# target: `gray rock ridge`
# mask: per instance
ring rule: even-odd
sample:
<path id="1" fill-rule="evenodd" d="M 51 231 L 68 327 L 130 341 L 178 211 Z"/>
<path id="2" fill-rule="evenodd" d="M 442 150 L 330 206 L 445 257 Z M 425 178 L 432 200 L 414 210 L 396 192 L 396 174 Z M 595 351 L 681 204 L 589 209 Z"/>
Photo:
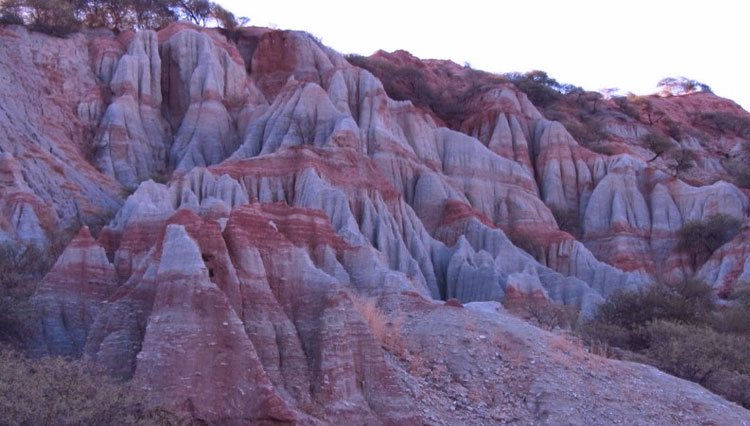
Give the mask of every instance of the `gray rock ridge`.
<path id="1" fill-rule="evenodd" d="M 5 59 L 0 64 L 0 147 L 3 175 L 0 202 L 5 220 L 0 226 L 0 239 L 5 244 L 33 244 L 45 250 L 58 231 L 84 224 L 99 226 L 120 207 L 122 197 L 119 186 L 115 181 L 99 174 L 87 160 L 91 135 L 105 106 L 105 95 L 97 75 L 92 71 L 91 62 L 95 59 L 89 50 L 90 35 L 78 34 L 66 39 L 51 38 L 18 26 L 3 27 L 0 55 Z"/>

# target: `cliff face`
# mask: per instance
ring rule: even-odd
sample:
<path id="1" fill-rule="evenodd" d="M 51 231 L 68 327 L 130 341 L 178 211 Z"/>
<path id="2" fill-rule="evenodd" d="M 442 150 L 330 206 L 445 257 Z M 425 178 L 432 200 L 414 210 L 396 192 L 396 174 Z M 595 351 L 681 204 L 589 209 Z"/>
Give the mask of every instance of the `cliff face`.
<path id="1" fill-rule="evenodd" d="M 34 297 L 39 310 L 32 347 L 34 353 L 86 356 L 150 391 L 158 403 L 215 424 L 271 423 L 326 424 L 503 423 L 596 424 L 635 415 L 641 424 L 750 422 L 750 414 L 693 385 L 644 367 L 595 358 L 507 315 L 497 301 L 511 297 L 537 297 L 580 307 L 585 316 L 614 289 L 645 284 L 656 274 L 677 278 L 697 267 L 674 249 L 681 224 L 723 213 L 744 221 L 748 210 L 747 192 L 729 183 L 723 156 L 739 156 L 743 137 L 703 128 L 678 143 L 699 152 L 697 166 L 681 179 L 670 172 L 670 164 L 640 145 L 648 126 L 601 101 L 611 155 L 594 152 L 578 143 L 560 122 L 549 120 L 511 83 L 449 63 L 418 60 L 404 53 L 373 55 L 361 69 L 304 33 L 247 28 L 230 41 L 216 31 L 175 23 L 160 31 L 113 34 L 93 31 L 60 40 L 11 26 L 0 28 L 0 92 L 1 242 L 49 247 L 63 229 L 85 224 L 97 232 L 80 231 L 61 255 Z M 748 273 L 743 232 L 697 268 L 699 274 L 719 286 L 730 286 Z M 652 100 L 674 123 L 703 108 L 750 117 L 729 101 L 702 94 Z M 392 100 L 384 88 L 404 83 L 382 69 L 406 69 L 442 92 L 453 109 L 430 108 L 419 88 L 401 88 L 415 102 Z M 560 229 L 554 212 L 571 212 L 577 236 Z M 668 408 L 677 402 L 701 408 L 688 412 Z M 466 308 L 442 305 L 448 298 L 458 299 Z M 607 407 L 589 404 L 597 398 L 608 398 Z"/>

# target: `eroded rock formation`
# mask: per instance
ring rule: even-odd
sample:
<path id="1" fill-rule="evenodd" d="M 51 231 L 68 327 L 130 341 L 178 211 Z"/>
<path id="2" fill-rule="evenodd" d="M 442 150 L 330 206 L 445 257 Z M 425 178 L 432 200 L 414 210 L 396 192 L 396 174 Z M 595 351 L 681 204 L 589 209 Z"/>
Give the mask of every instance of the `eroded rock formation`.
<path id="1" fill-rule="evenodd" d="M 421 61 L 403 52 L 366 57 L 368 72 L 304 33 L 253 28 L 240 29 L 231 41 L 217 31 L 179 23 L 156 32 L 89 31 L 59 40 L 12 26 L 1 27 L 0 139 L 0 243 L 50 247 L 57 233 L 72 226 L 90 225 L 97 239 L 84 227 L 68 245 L 35 294 L 34 352 L 87 357 L 148 390 L 158 404 L 213 424 L 364 424 L 467 423 L 558 424 L 564 420 L 593 425 L 633 412 L 646 424 L 750 421 L 750 414 L 693 385 L 639 366 L 590 358 L 554 337 L 510 317 L 497 302 L 509 297 L 537 297 L 579 307 L 586 316 L 615 289 L 646 285 L 653 277 L 679 277 L 696 271 L 675 248 L 682 224 L 722 213 L 746 221 L 748 194 L 725 180 L 728 174 L 716 157 L 736 151 L 741 138 L 695 134 L 680 143 L 703 146 L 717 138 L 716 149 L 682 180 L 645 148 L 626 145 L 644 134 L 644 124 L 604 114 L 616 152 L 605 154 L 583 147 L 560 122 L 547 119 L 513 83 L 442 61 Z M 745 230 L 696 270 L 717 287 L 730 287 L 748 275 Z M 396 101 L 385 90 L 403 83 L 382 69 L 418 72 L 427 87 L 444 87 L 443 95 L 460 109 L 439 108 L 407 86 Z M 698 107 L 683 100 L 658 99 L 673 120 Z M 703 410 L 666 415 L 665 409 L 683 398 Z M 611 400 L 606 409 L 585 404 L 575 394 Z M 748 116 L 711 94 L 706 104 Z M 578 368 L 580 363 L 596 369 L 598 377 Z M 622 380 L 636 373 L 640 381 Z"/>

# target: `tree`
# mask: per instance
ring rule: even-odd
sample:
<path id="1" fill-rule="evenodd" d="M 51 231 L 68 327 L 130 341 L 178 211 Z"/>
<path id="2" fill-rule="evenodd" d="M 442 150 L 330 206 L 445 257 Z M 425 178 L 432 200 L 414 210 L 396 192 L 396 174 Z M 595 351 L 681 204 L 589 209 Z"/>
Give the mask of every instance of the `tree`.
<path id="1" fill-rule="evenodd" d="M 23 9 L 22 11 L 23 4 L 21 0 L 5 0 L 0 3 L 0 24 L 24 24 L 23 17 Z"/>
<path id="2" fill-rule="evenodd" d="M 663 111 L 659 110 L 651 100 L 643 97 L 639 97 L 634 99 L 633 103 L 644 110 L 645 113 L 648 120 L 648 124 L 653 125 L 657 123 L 663 119 L 666 115 Z"/>
<path id="3" fill-rule="evenodd" d="M 631 97 L 618 96 L 614 96 L 613 99 L 618 106 L 622 112 L 630 117 L 640 121 L 640 112 L 629 99 Z M 634 95 L 632 98 L 635 99 Z"/>
<path id="4" fill-rule="evenodd" d="M 164 26 L 173 21 L 177 20 L 177 16 L 174 7 L 174 0 L 126 0 L 134 16 L 135 25 L 139 28 L 159 28 Z"/>
<path id="5" fill-rule="evenodd" d="M 671 158 L 672 162 L 671 167 L 675 176 L 690 169 L 694 167 L 696 158 L 695 154 L 692 150 L 685 148 L 681 148 L 673 152 Z"/>
<path id="6" fill-rule="evenodd" d="M 132 0 L 117 1 L 119 0 L 95 0 L 86 2 L 86 6 L 83 11 L 84 13 L 84 23 L 90 27 L 106 27 L 118 31 L 124 30 L 135 26 L 136 20 L 131 8 L 136 2 Z"/>
<path id="7" fill-rule="evenodd" d="M 214 3 L 212 11 L 212 16 L 217 20 L 221 27 L 229 31 L 234 31 L 238 24 L 238 23 L 233 13 L 225 9 L 221 6 Z"/>
<path id="8" fill-rule="evenodd" d="M 212 4 L 212 10 L 211 15 L 217 22 L 219 26 L 231 33 L 235 31 L 237 27 L 245 26 L 249 22 L 249 18 L 243 17 L 236 18 L 235 15 L 218 4 Z"/>
<path id="9" fill-rule="evenodd" d="M 648 161 L 650 162 L 656 160 L 660 155 L 668 151 L 673 145 L 671 141 L 666 137 L 660 134 L 661 133 L 650 132 L 643 137 L 643 141 L 645 142 L 647 148 L 653 152 L 654 152 L 655 156 Z"/>
<path id="10" fill-rule="evenodd" d="M 29 25 L 32 29 L 42 31 L 56 35 L 65 35 L 75 30 L 81 25 L 94 28 L 103 27 L 118 31 L 134 28 L 157 28 L 177 19 L 178 6 L 174 0 L 3 0 L 0 10 L 4 21 L 14 20 Z"/>
<path id="11" fill-rule="evenodd" d="M 209 19 L 212 15 L 213 3 L 207 0 L 174 0 L 178 8 L 180 15 L 198 25 L 205 26 Z"/>
<path id="12" fill-rule="evenodd" d="M 610 99 L 617 93 L 618 93 L 620 89 L 612 87 L 613 88 L 603 88 L 598 91 L 603 95 L 605 99 Z"/>
<path id="13" fill-rule="evenodd" d="M 739 232 L 742 223 L 737 219 L 731 216 L 723 214 L 711 215 L 708 219 L 701 221 L 694 221 L 686 222 L 679 231 L 679 238 L 677 246 L 677 250 L 691 256 L 693 265 L 695 267 L 704 262 L 721 246 L 735 237 Z"/>
<path id="14" fill-rule="evenodd" d="M 537 106 L 544 108 L 550 105 L 561 98 L 562 94 L 563 86 L 553 78 L 549 77 L 545 71 L 535 70 L 524 74 L 516 73 L 507 74 L 507 76 L 516 87 L 527 95 L 530 101 Z M 566 87 L 565 90 L 573 90 Z"/>
<path id="15" fill-rule="evenodd" d="M 571 94 L 578 95 L 583 92 L 584 92 L 584 89 L 578 86 L 577 86 L 570 84 L 563 84 L 559 86 L 559 91 L 563 94 L 567 95 Z"/>
<path id="16" fill-rule="evenodd" d="M 670 137 L 677 141 L 679 141 L 683 139 L 685 135 L 682 126 L 679 122 L 673 120 L 667 117 L 662 121 L 667 128 L 668 133 Z"/>
<path id="17" fill-rule="evenodd" d="M 661 80 L 657 83 L 657 87 L 661 89 L 663 94 L 672 96 L 688 94 L 699 92 L 705 92 L 712 93 L 712 92 L 709 86 L 695 80 L 680 76 L 681 77 L 668 77 Z"/>
<path id="18" fill-rule="evenodd" d="M 585 96 L 584 97 L 584 101 L 590 102 L 592 106 L 591 111 L 592 114 L 596 114 L 598 111 L 597 107 L 598 103 L 602 98 L 603 97 L 601 93 L 597 92 L 586 92 Z"/>
<path id="19" fill-rule="evenodd" d="M 537 70 L 526 72 L 525 77 L 539 83 L 552 88 L 559 88 L 559 83 L 555 79 L 550 77 L 545 71 Z"/>
<path id="20" fill-rule="evenodd" d="M 24 0 L 22 4 L 26 7 L 29 18 L 30 27 L 35 30 L 51 34 L 57 36 L 65 36 L 75 31 L 79 28 L 80 24 L 76 16 L 77 8 L 75 4 L 71 1 L 62 0 L 58 1 L 54 0 Z"/>

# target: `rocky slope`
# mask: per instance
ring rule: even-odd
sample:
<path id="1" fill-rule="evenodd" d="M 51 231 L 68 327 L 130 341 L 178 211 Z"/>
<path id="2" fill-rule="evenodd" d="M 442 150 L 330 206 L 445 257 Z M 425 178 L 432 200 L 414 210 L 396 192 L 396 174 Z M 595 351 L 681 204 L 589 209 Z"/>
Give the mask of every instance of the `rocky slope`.
<path id="1" fill-rule="evenodd" d="M 586 316 L 614 289 L 647 284 L 654 276 L 679 277 L 697 268 L 674 249 L 681 224 L 721 213 L 746 221 L 748 194 L 729 182 L 722 156 L 740 155 L 742 136 L 707 130 L 675 142 L 702 152 L 696 168 L 680 179 L 638 141 L 649 126 L 618 112 L 611 102 L 602 107 L 611 154 L 592 151 L 578 143 L 560 122 L 550 120 L 512 83 L 446 62 L 421 61 L 404 53 L 373 55 L 361 69 L 305 33 L 254 28 L 240 29 L 230 40 L 218 32 L 179 23 L 156 32 L 90 31 L 59 40 L 15 26 L 0 27 L 0 88 L 1 242 L 51 248 L 71 229 L 81 227 L 35 294 L 32 353 L 87 357 L 148 390 L 158 404 L 213 424 L 615 424 L 750 424 L 750 413 L 695 386 L 643 366 L 599 359 L 567 340 L 515 320 L 497 302 L 510 297 L 534 297 L 579 307 Z M 742 232 L 697 269 L 699 274 L 719 286 L 730 286 L 749 273 Z M 729 101 L 701 94 L 652 100 L 675 121 L 700 108 L 749 116 Z M 381 69 L 416 71 L 427 87 L 403 89 L 406 99 L 393 100 L 386 91 L 404 74 Z M 418 101 L 426 88 L 440 87 L 454 109 L 449 113 Z M 559 211 L 572 212 L 578 236 L 559 228 Z"/>

